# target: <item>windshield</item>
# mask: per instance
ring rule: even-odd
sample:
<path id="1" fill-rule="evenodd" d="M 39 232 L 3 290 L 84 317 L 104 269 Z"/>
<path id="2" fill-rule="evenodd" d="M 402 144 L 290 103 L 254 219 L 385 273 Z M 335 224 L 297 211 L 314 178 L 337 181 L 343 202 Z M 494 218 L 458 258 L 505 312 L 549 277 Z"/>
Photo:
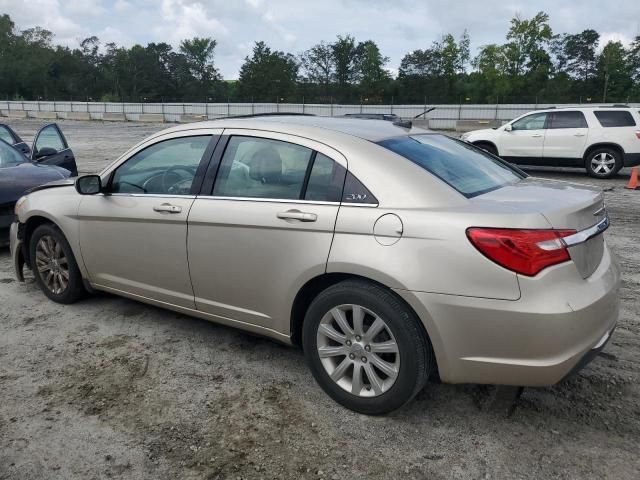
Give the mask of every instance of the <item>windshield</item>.
<path id="1" fill-rule="evenodd" d="M 527 176 L 523 172 L 472 146 L 459 140 L 439 134 L 423 134 L 393 138 L 377 143 L 382 146 L 406 158 L 434 175 L 468 198 L 476 196 L 501 187 L 505 185 L 515 183 Z"/>
<path id="2" fill-rule="evenodd" d="M 0 139 L 0 168 L 14 165 L 26 162 L 27 160 L 20 152 L 8 144 L 4 141 Z"/>

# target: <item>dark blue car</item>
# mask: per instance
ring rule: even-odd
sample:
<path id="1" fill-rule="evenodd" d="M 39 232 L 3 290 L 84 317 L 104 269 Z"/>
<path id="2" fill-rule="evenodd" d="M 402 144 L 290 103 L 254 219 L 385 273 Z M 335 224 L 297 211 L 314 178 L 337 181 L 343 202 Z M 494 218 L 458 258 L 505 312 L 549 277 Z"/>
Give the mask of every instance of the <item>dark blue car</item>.
<path id="1" fill-rule="evenodd" d="M 48 124 L 41 128 L 34 138 L 33 147 L 29 147 L 8 125 L 0 124 L 0 246 L 7 244 L 9 228 L 14 219 L 14 208 L 16 201 L 30 189 L 52 181 L 63 179 L 77 175 L 77 168 L 74 155 L 60 129 L 57 124 Z"/>

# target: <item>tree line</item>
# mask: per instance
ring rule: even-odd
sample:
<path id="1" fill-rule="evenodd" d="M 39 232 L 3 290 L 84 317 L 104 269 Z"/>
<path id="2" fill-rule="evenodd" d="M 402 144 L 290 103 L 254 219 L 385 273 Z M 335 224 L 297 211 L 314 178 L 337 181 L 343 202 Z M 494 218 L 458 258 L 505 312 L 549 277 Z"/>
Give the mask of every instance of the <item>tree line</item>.
<path id="1" fill-rule="evenodd" d="M 164 42 L 125 47 L 112 43 L 102 44 L 96 36 L 83 39 L 75 49 L 54 44 L 54 33 L 39 27 L 20 30 L 6 13 L 0 16 L 0 98 L 33 100 L 44 99 L 111 101 L 273 102 L 340 103 L 510 103 L 617 102 L 640 101 L 640 35 L 627 47 L 617 40 L 601 45 L 600 34 L 591 28 L 577 33 L 555 34 L 550 27 L 548 14 L 541 12 L 531 18 L 513 17 L 503 43 L 482 45 L 474 56 L 470 48 L 470 36 L 466 31 L 458 38 L 448 33 L 430 44 L 409 52 L 402 57 L 397 75 L 392 75 L 388 69 L 389 61 L 374 40 L 357 41 L 352 35 L 341 35 L 331 42 L 323 41 L 298 54 L 275 50 L 258 40 L 240 68 L 238 81 L 224 81 L 214 63 L 217 41 L 212 38 L 185 39 L 175 48 Z"/>

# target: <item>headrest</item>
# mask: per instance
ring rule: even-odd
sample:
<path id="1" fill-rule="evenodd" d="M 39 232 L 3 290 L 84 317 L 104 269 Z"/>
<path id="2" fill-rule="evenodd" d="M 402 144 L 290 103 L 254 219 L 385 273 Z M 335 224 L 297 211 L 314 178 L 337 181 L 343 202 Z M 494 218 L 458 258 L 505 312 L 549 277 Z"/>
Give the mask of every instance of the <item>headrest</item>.
<path id="1" fill-rule="evenodd" d="M 282 176 L 282 160 L 277 150 L 271 146 L 265 146 L 254 152 L 251 158 L 249 168 L 249 174 L 252 179 L 271 184 L 279 182 Z"/>

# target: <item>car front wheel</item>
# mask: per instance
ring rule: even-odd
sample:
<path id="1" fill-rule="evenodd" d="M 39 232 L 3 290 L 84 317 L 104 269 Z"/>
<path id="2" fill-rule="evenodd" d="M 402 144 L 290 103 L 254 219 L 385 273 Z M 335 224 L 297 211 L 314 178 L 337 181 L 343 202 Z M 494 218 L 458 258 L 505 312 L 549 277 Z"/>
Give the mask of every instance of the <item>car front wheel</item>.
<path id="1" fill-rule="evenodd" d="M 592 151 L 587 155 L 586 164 L 586 169 L 588 174 L 593 177 L 600 178 L 612 178 L 622 167 L 622 161 L 620 153 L 616 149 L 606 148 L 599 148 Z"/>
<path id="2" fill-rule="evenodd" d="M 308 310 L 303 328 L 303 345 L 307 362 L 320 386 L 336 401 L 349 409 L 366 414 L 383 414 L 397 409 L 412 399 L 425 385 L 433 364 L 431 346 L 415 314 L 390 291 L 375 284 L 357 280 L 347 280 L 328 288 L 313 301 Z"/>
<path id="3" fill-rule="evenodd" d="M 58 303 L 67 304 L 73 303 L 83 296 L 85 292 L 81 275 L 71 249 L 65 237 L 57 227 L 51 224 L 44 224 L 36 228 L 30 239 L 30 254 L 31 264 L 37 284 L 47 297 Z"/>

